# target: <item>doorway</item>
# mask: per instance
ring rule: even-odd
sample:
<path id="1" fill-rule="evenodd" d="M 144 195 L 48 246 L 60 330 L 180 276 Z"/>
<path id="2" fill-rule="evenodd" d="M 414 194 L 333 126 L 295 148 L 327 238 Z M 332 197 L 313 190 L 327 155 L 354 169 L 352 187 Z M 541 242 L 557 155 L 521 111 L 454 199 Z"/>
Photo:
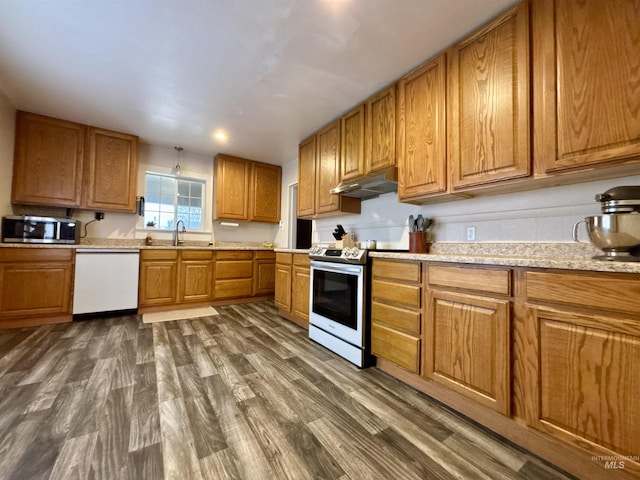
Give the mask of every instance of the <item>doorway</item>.
<path id="1" fill-rule="evenodd" d="M 298 185 L 294 184 L 289 187 L 289 224 L 291 227 L 289 231 L 289 239 L 288 243 L 290 248 L 303 249 L 310 249 L 312 242 L 312 220 L 302 219 L 297 218 L 297 205 Z"/>

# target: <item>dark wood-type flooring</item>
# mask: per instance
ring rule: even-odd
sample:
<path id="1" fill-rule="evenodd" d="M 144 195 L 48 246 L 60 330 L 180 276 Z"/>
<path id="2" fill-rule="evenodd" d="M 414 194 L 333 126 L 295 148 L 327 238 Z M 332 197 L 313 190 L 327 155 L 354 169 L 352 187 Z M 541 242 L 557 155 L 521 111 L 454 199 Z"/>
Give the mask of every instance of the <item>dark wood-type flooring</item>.
<path id="1" fill-rule="evenodd" d="M 272 302 L 218 307 L 219 316 L 144 325 L 137 315 L 80 321 L 69 324 L 0 331 L 0 479 L 28 479 L 278 479 L 447 479 L 451 478 L 510 479 L 567 478 L 547 464 L 477 426 L 375 368 L 360 370 L 307 339 L 306 331 L 278 316 Z"/>

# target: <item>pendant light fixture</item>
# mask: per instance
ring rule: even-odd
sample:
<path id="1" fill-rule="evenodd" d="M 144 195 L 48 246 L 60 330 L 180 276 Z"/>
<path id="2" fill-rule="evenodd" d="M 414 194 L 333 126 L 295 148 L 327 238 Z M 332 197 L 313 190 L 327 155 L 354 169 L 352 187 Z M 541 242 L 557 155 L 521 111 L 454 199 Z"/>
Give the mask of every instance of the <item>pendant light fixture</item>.
<path id="1" fill-rule="evenodd" d="M 174 146 L 174 148 L 177 152 L 177 159 L 175 167 L 174 166 L 174 171 L 176 176 L 180 176 L 181 172 L 181 161 L 182 151 L 184 150 L 183 147 L 178 146 Z"/>

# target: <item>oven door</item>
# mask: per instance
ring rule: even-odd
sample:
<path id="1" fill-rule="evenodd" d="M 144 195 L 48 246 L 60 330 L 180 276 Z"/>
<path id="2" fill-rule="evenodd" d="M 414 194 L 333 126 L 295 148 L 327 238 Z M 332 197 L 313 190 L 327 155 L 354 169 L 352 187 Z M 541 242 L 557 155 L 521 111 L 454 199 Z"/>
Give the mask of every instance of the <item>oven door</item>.
<path id="1" fill-rule="evenodd" d="M 364 348 L 364 301 L 365 297 L 364 266 L 360 265 L 343 264 L 320 261 L 311 261 L 310 309 L 310 323 L 330 334 L 360 348 Z"/>

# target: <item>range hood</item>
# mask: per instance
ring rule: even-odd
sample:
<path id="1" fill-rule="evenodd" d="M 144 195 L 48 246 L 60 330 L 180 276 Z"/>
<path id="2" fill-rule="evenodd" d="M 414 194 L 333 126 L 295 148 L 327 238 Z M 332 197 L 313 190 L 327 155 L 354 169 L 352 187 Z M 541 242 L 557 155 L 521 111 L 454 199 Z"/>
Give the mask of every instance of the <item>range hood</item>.
<path id="1" fill-rule="evenodd" d="M 397 192 L 397 167 L 391 167 L 384 170 L 380 171 L 368 176 L 361 177 L 348 181 L 339 183 L 335 188 L 330 190 L 330 194 L 340 194 L 344 196 L 349 197 L 364 199 L 374 198 L 382 194 L 393 192 Z"/>

